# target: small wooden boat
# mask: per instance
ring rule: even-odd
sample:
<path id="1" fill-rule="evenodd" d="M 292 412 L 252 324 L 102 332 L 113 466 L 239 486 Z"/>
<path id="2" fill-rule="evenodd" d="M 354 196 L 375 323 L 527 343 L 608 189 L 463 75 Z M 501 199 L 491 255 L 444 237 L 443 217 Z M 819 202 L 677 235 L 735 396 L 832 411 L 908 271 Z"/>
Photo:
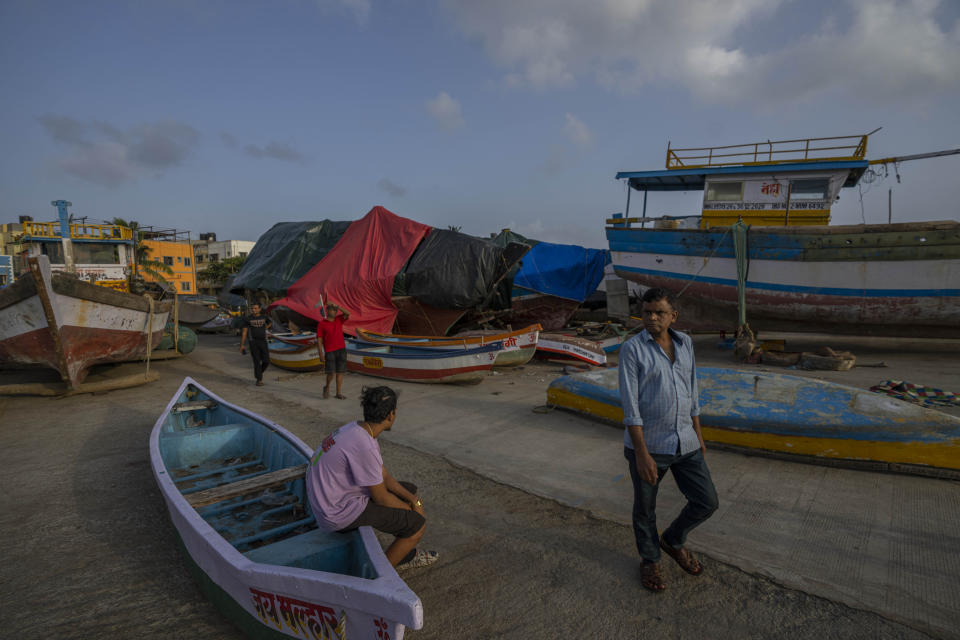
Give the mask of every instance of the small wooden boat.
<path id="1" fill-rule="evenodd" d="M 559 333 L 541 333 L 537 347 L 537 356 L 546 359 L 566 359 L 579 360 L 595 366 L 605 366 L 608 358 L 603 348 L 594 341 L 581 337 Z"/>
<path id="2" fill-rule="evenodd" d="M 412 382 L 429 383 L 479 383 L 491 369 L 502 346 L 499 342 L 467 349 L 444 351 L 392 345 L 375 344 L 349 338 L 346 342 L 348 370 L 372 376 Z"/>
<path id="3" fill-rule="evenodd" d="M 267 331 L 268 338 L 281 342 L 293 345 L 301 346 L 316 345 L 317 340 L 317 336 L 315 332 L 298 332 L 300 333 L 284 332 L 276 333 Z"/>
<path id="4" fill-rule="evenodd" d="M 198 301 L 188 301 L 180 300 L 178 312 L 179 316 L 178 320 L 179 324 L 184 325 L 195 330 L 202 327 L 219 316 L 220 310 L 216 304 L 209 304 Z"/>
<path id="5" fill-rule="evenodd" d="M 147 355 L 148 340 L 153 347 L 160 342 L 172 305 L 170 301 L 154 302 L 148 298 L 95 285 L 63 273 L 52 273 L 47 256 L 28 259 L 30 270 L 11 285 L 0 291 L 0 364 L 7 366 L 42 366 L 57 370 L 69 389 L 75 389 L 83 382 L 89 369 L 96 364 L 137 360 Z"/>
<path id="6" fill-rule="evenodd" d="M 789 375 L 718 368 L 700 367 L 698 371 L 702 431 L 705 440 L 739 447 L 819 457 L 960 469 L 960 418 L 865 390 L 815 379 Z M 621 424 L 623 416 L 618 389 L 618 368 L 563 376 L 550 383 L 547 394 L 548 403 Z"/>
<path id="7" fill-rule="evenodd" d="M 507 367 L 525 364 L 534 356 L 541 327 L 538 323 L 521 329 L 512 331 L 492 330 L 480 330 L 461 333 L 454 336 L 427 336 L 380 333 L 358 329 L 358 336 L 362 341 L 378 344 L 405 346 L 436 350 L 449 350 L 468 349 L 500 341 L 503 346 L 494 363 L 494 367 Z"/>
<path id="8" fill-rule="evenodd" d="M 366 526 L 348 534 L 328 533 L 318 528 L 308 503 L 303 475 L 312 452 L 300 439 L 279 425 L 223 400 L 187 377 L 156 422 L 149 439 L 152 469 L 193 574 L 206 596 L 237 626 L 252 638 L 301 638 L 402 639 L 405 627 L 422 628 L 422 603 L 390 566 L 372 529 Z"/>
<path id="9" fill-rule="evenodd" d="M 304 346 L 271 340 L 268 344 L 269 352 L 269 360 L 272 365 L 285 369 L 295 371 L 316 371 L 322 369 L 324 365 L 324 359 L 320 354 L 316 342 Z"/>

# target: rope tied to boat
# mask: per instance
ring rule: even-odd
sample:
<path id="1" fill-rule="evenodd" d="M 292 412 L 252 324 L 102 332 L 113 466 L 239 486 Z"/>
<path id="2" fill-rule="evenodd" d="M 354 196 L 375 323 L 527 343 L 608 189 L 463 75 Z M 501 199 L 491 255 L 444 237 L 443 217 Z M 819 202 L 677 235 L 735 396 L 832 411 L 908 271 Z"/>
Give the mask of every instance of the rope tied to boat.
<path id="1" fill-rule="evenodd" d="M 700 274 L 715 254 L 718 249 L 723 245 L 723 241 L 730 232 L 733 227 L 728 227 L 708 256 L 704 258 L 703 263 L 700 268 L 690 281 L 677 293 L 677 299 L 681 298 L 688 287 L 696 281 Z"/>
<path id="2" fill-rule="evenodd" d="M 148 293 L 143 295 L 147 299 L 148 309 L 147 338 L 146 369 L 145 377 L 149 377 L 150 360 L 152 349 L 152 338 L 153 330 L 152 330 L 154 314 L 154 300 Z"/>

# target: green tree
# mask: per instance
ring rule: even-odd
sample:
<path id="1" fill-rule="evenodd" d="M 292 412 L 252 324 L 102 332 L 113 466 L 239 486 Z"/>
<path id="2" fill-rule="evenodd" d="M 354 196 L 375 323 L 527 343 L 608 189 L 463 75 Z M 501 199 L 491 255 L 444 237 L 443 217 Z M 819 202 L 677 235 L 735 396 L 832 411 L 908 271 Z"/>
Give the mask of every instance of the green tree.
<path id="1" fill-rule="evenodd" d="M 135 280 L 141 272 L 156 281 L 169 285 L 166 275 L 173 275 L 173 269 L 162 262 L 150 258 L 151 248 L 143 244 L 145 234 L 137 221 L 127 221 L 116 216 L 108 224 L 129 228 L 133 233 L 134 249 L 134 270 L 131 276 L 131 281 Z"/>
<path id="2" fill-rule="evenodd" d="M 239 256 L 235 256 L 221 261 L 208 263 L 205 268 L 197 273 L 198 277 L 205 282 L 215 285 L 223 284 L 229 276 L 240 271 L 245 261 L 245 257 Z"/>

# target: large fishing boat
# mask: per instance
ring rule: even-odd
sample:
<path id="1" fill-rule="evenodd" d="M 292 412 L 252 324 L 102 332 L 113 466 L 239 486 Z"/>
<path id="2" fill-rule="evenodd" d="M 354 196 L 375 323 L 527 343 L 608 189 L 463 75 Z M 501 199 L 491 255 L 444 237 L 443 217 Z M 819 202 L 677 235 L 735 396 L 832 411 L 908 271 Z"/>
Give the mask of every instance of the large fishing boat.
<path id="1" fill-rule="evenodd" d="M 831 207 L 843 188 L 855 187 L 873 164 L 883 164 L 956 153 L 960 150 L 867 161 L 868 135 L 781 141 L 719 147 L 679 149 L 668 147 L 666 170 L 617 173 L 633 189 L 644 193 L 644 216 L 631 218 L 618 215 L 607 221 L 606 233 L 616 274 L 647 287 L 662 286 L 681 294 L 679 328 L 709 330 L 735 328 L 743 311 L 754 329 L 960 338 L 960 223 L 953 221 L 829 226 Z M 704 193 L 700 216 L 647 217 L 647 192 L 700 191 Z"/>

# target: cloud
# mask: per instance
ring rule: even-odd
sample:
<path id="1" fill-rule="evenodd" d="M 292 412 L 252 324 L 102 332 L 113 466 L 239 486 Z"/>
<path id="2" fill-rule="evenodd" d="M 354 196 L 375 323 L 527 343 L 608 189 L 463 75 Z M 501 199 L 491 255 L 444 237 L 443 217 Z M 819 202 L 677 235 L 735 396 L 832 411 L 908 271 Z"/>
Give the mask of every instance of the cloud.
<path id="1" fill-rule="evenodd" d="M 232 148 L 236 148 L 238 144 L 236 138 L 231 134 L 227 132 L 221 132 L 220 135 L 221 141 L 228 147 Z"/>
<path id="2" fill-rule="evenodd" d="M 436 97 L 430 100 L 426 101 L 426 107 L 428 112 L 435 120 L 441 128 L 447 131 L 451 131 L 464 125 L 464 120 L 462 116 L 460 103 L 442 90 Z"/>
<path id="3" fill-rule="evenodd" d="M 406 195 L 407 189 L 395 183 L 387 178 L 383 178 L 377 182 L 378 188 L 390 195 L 396 197 L 402 197 Z"/>
<path id="4" fill-rule="evenodd" d="M 789 21 L 788 0 L 602 0 L 588 3 L 576 0 L 441 0 L 460 30 L 480 43 L 490 58 L 502 68 L 506 85 L 542 90 L 561 88 L 588 81 L 617 92 L 634 92 L 651 83 L 680 85 L 707 102 L 775 104 L 837 90 L 863 100 L 878 98 L 923 98 L 960 89 L 960 21 L 942 0 L 845 0 L 841 3 L 805 0 L 804 11 L 814 21 L 802 32 Z"/>
<path id="5" fill-rule="evenodd" d="M 307 158 L 301 153 L 288 144 L 272 141 L 262 147 L 250 144 L 244 146 L 243 149 L 246 154 L 258 158 L 265 158 L 300 164 L 307 164 Z"/>
<path id="6" fill-rule="evenodd" d="M 122 129 L 104 121 L 85 123 L 70 117 L 53 114 L 38 116 L 38 120 L 51 138 L 66 148 L 66 154 L 55 159 L 56 164 L 65 172 L 92 183 L 113 187 L 135 180 L 147 173 L 158 175 L 169 169 L 182 165 L 199 143 L 200 133 L 189 125 L 175 121 L 160 121 Z"/>
<path id="7" fill-rule="evenodd" d="M 565 117 L 564 132 L 572 142 L 582 147 L 587 147 L 591 145 L 593 140 L 593 135 L 589 128 L 580 120 L 570 113 L 566 113 Z"/>

